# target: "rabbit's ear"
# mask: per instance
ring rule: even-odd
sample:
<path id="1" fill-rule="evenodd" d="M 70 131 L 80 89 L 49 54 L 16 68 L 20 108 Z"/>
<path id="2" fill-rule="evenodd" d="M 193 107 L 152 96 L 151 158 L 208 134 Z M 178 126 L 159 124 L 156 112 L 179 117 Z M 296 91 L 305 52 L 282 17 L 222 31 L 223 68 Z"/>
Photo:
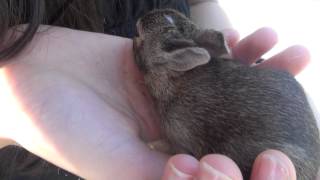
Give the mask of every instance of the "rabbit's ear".
<path id="1" fill-rule="evenodd" d="M 189 48 L 184 48 L 173 51 L 169 53 L 167 53 L 167 58 L 166 56 L 167 61 L 166 64 L 169 69 L 176 71 L 187 71 L 192 69 L 198 66 L 208 63 L 210 60 L 210 56 L 208 52 L 208 51 L 203 48 L 193 47 L 187 47 Z"/>
<path id="2" fill-rule="evenodd" d="M 195 42 L 193 40 L 182 38 L 171 38 L 167 40 L 163 43 L 163 50 L 169 52 L 179 49 L 190 47 L 194 47 L 197 46 Z"/>
<path id="3" fill-rule="evenodd" d="M 135 57 L 136 60 L 141 59 L 140 49 L 141 49 L 142 44 L 142 40 L 140 38 L 136 37 L 134 38 L 133 39 L 133 50 Z"/>
<path id="4" fill-rule="evenodd" d="M 222 55 L 230 54 L 230 51 L 225 39 L 224 35 L 221 32 L 213 30 L 209 29 L 211 30 L 205 30 L 199 31 L 195 37 L 194 36 L 194 41 L 201 47 L 205 48 L 210 53 L 211 57 L 218 57 Z"/>
<path id="5" fill-rule="evenodd" d="M 134 60 L 140 71 L 145 72 L 147 72 L 146 63 L 145 59 L 144 58 L 141 53 L 141 49 L 143 48 L 143 40 L 140 40 L 142 39 L 136 37 L 136 38 L 133 39 L 133 48 L 134 56 Z"/>

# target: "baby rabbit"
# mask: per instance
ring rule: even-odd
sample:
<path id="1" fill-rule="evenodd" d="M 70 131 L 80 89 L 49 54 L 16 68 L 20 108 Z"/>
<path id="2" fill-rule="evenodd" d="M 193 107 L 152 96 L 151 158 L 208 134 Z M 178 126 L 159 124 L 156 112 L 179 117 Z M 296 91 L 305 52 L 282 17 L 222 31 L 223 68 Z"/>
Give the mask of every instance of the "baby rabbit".
<path id="1" fill-rule="evenodd" d="M 290 157 L 296 167 L 298 180 L 315 180 L 320 163 L 320 148 L 319 133 L 314 116 L 307 100 L 303 89 L 291 74 L 285 72 L 269 69 L 260 69 L 243 65 L 232 59 L 224 58 L 228 52 L 223 35 L 219 32 L 212 30 L 201 30 L 192 22 L 181 14 L 173 10 L 167 9 L 152 11 L 140 19 L 136 25 L 140 36 L 134 39 L 135 62 L 144 76 L 145 83 L 155 102 L 156 108 L 160 115 L 163 137 L 169 144 L 173 153 L 188 153 L 198 158 L 210 153 L 218 153 L 227 155 L 239 165 L 245 179 L 249 179 L 253 163 L 258 154 L 268 149 L 276 149 L 282 151 Z"/>

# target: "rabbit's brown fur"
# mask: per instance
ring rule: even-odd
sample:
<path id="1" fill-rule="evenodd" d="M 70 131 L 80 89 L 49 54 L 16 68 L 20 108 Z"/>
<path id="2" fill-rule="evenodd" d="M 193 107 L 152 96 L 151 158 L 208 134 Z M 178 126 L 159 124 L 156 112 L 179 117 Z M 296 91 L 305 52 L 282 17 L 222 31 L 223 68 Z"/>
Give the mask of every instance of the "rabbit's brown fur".
<path id="1" fill-rule="evenodd" d="M 134 47 L 136 58 L 136 62 L 144 77 L 146 85 L 155 101 L 156 107 L 161 117 L 161 126 L 164 137 L 169 143 L 174 153 L 189 153 L 198 158 L 210 153 L 217 153 L 224 154 L 230 157 L 239 165 L 245 179 L 249 179 L 253 163 L 258 154 L 268 149 L 276 149 L 282 151 L 290 157 L 296 167 L 298 180 L 311 180 L 315 179 L 320 162 L 320 152 L 319 133 L 314 116 L 310 108 L 303 89 L 293 76 L 288 73 L 269 69 L 260 69 L 243 65 L 234 60 L 221 58 L 224 54 L 228 53 L 222 33 L 212 30 L 202 30 L 182 15 L 172 10 L 156 10 L 143 17 L 138 23 L 139 37 L 135 40 Z"/>

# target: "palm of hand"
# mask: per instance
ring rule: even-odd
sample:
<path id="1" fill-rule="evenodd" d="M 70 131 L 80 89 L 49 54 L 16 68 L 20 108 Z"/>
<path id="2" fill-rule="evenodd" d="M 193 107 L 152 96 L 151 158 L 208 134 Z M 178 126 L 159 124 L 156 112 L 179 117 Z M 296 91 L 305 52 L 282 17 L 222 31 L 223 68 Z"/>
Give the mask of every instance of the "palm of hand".
<path id="1" fill-rule="evenodd" d="M 119 175 L 118 179 L 149 179 L 161 176 L 167 157 L 162 154 L 149 150 L 142 139 L 147 140 L 157 139 L 159 130 L 156 121 L 152 117 L 157 117 L 150 107 L 150 100 L 143 95 L 144 88 L 139 85 L 141 79 L 132 59 L 132 45 L 130 40 L 108 36 L 59 28 L 53 28 L 46 32 L 38 34 L 32 44 L 22 53 L 1 69 L 1 77 L 5 77 L 5 81 L 20 112 L 25 118 L 16 118 L 11 112 L 11 106 L 3 105 L 3 110 L 10 115 L 10 122 L 0 128 L 1 135 L 15 140 L 24 147 L 42 157 L 74 173 L 89 179 L 102 179 L 97 174 L 104 172 L 104 179 L 112 179 L 114 174 Z M 262 48 L 249 58 L 245 57 L 249 62 L 259 57 L 276 42 L 272 42 L 269 46 Z M 302 69 L 306 61 L 300 57 L 295 67 Z M 248 54 L 241 47 L 233 51 L 239 53 Z M 283 52 L 278 58 L 282 57 L 290 52 Z M 17 125 L 23 127 L 30 127 L 23 129 L 17 129 Z M 288 59 L 282 58 L 282 63 Z M 286 66 L 280 68 L 289 70 Z M 244 42 L 242 47 L 249 44 Z M 277 65 L 273 62 L 273 67 Z"/>
<path id="2" fill-rule="evenodd" d="M 72 166 L 83 154 L 77 154 L 77 148 L 88 148 L 87 152 L 93 152 L 90 148 L 98 148 L 94 150 L 106 154 L 110 165 L 114 168 L 108 168 L 115 173 L 105 172 L 112 174 L 123 174 L 140 179 L 146 168 L 142 167 L 140 163 L 147 164 L 150 168 L 155 166 L 153 162 L 156 158 L 163 167 L 164 157 L 160 154 L 150 151 L 139 136 L 143 134 L 141 130 L 140 116 L 136 114 L 131 102 L 140 104 L 145 103 L 138 90 L 130 92 L 126 90 L 129 86 L 135 86 L 135 72 L 127 72 L 132 70 L 133 66 L 132 56 L 130 40 L 91 33 L 74 31 L 60 28 L 53 28 L 48 31 L 38 35 L 30 46 L 19 56 L 4 68 L 5 73 L 16 100 L 21 106 L 23 111 L 28 117 L 26 121 L 32 128 L 33 134 L 29 130 L 15 131 L 15 124 L 21 123 L 21 119 L 12 122 L 7 136 L 15 140 L 23 146 L 52 162 L 60 165 L 64 164 L 65 168 L 76 173 L 87 177 L 91 176 Z M 54 154 L 41 154 L 35 146 L 30 146 L 31 141 L 40 143 L 36 145 L 47 149 Z M 74 151 L 64 152 L 64 146 L 74 145 Z M 103 160 L 94 158 L 100 156 L 93 156 L 88 162 L 98 163 Z M 119 173 L 123 168 L 132 170 L 127 174 Z M 150 171 L 150 176 L 154 176 L 155 171 Z M 63 149 L 64 156 L 59 155 Z M 162 168 L 157 168 L 160 174 Z M 76 138 L 65 137 L 70 135 Z M 148 135 L 143 136 L 149 140 Z M 103 169 L 109 169 L 104 165 Z M 132 168 L 124 168 L 128 165 Z"/>

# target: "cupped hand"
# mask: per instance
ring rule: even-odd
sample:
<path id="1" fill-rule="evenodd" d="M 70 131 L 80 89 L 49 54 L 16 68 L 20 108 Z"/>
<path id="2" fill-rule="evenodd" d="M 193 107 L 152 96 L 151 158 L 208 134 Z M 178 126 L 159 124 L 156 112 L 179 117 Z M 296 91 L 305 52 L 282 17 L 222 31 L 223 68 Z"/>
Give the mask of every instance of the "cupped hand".
<path id="1" fill-rule="evenodd" d="M 144 86 L 142 78 L 133 61 L 132 46 L 131 40 L 111 36 L 56 27 L 52 27 L 48 30 L 37 34 L 31 44 L 19 55 L 9 60 L 0 70 L 0 93 L 2 114 L 0 132 L 1 137 L 12 139 L 30 151 L 55 164 L 87 179 L 113 179 L 115 175 L 120 179 L 158 179 L 162 176 L 163 170 L 168 159 L 166 155 L 149 149 L 146 142 L 159 138 L 157 115 L 152 108 L 152 104 Z M 233 55 L 249 64 L 259 57 L 276 42 L 271 41 L 268 47 L 258 36 L 270 31 L 261 30 L 233 46 Z M 292 63 L 284 59 L 289 59 L 291 53 L 290 49 L 276 55 L 273 59 L 258 66 L 264 67 L 281 68 L 296 73 L 303 68 L 308 60 L 307 56 L 300 56 Z M 266 48 L 256 48 L 261 46 Z"/>

